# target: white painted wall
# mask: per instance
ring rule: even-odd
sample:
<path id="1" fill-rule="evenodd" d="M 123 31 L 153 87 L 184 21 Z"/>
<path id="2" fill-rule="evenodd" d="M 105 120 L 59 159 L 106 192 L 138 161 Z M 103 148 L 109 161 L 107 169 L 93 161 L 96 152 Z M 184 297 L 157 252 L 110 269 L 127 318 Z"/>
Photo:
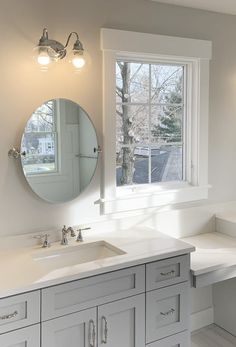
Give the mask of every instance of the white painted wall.
<path id="1" fill-rule="evenodd" d="M 59 228 L 64 224 L 74 225 L 103 219 L 100 215 L 99 205 L 93 204 L 100 198 L 101 163 L 89 188 L 84 191 L 79 198 L 70 203 L 59 205 L 54 205 L 41 201 L 29 188 L 20 169 L 20 163 L 7 158 L 8 147 L 20 144 L 20 140 L 26 121 L 33 111 L 46 100 L 59 97 L 71 99 L 81 105 L 90 115 L 97 129 L 100 145 L 102 143 L 102 59 L 99 45 L 100 27 L 108 27 L 118 29 L 211 40 L 213 44 L 213 58 L 210 69 L 209 170 L 209 182 L 212 186 L 210 193 L 209 203 L 236 200 L 236 162 L 235 158 L 236 140 L 235 132 L 236 128 L 236 100 L 235 96 L 236 82 L 236 46 L 235 42 L 236 22 L 235 17 L 196 10 L 165 5 L 143 0 L 67 0 L 41 0 L 1 1 L 0 8 L 1 52 L 0 57 L 1 80 L 0 101 L 1 108 L 0 117 L 0 198 L 0 235 L 16 234 L 39 230 Z M 139 211 L 127 219 L 122 219 L 129 214 L 105 217 L 106 225 L 109 229 L 131 226 L 143 223 L 157 227 L 161 231 L 177 236 L 212 230 L 214 226 L 213 216 L 215 208 L 199 204 L 197 208 L 193 207 L 161 213 L 162 209 Z M 78 31 L 81 39 L 91 56 L 91 65 L 79 74 L 73 74 L 64 62 L 47 73 L 41 73 L 34 64 L 32 58 L 32 48 L 37 42 L 44 26 L 48 27 L 50 36 L 65 43 L 67 33 L 73 30 Z"/>
<path id="2" fill-rule="evenodd" d="M 236 22 L 234 17 L 155 3 L 144 0 L 100 0 L 98 7 L 93 0 L 45 1 L 27 0 L 13 1 L 0 3 L 0 28 L 2 33 L 0 62 L 1 72 L 1 86 L 0 101 L 1 105 L 0 122 L 0 160 L 1 164 L 0 177 L 0 195 L 2 199 L 0 207 L 1 234 L 15 234 L 35 230 L 59 227 L 64 224 L 77 224 L 100 219 L 99 205 L 93 205 L 100 196 L 100 164 L 90 187 L 84 191 L 80 197 L 72 202 L 62 205 L 53 205 L 43 202 L 30 190 L 20 170 L 20 164 L 8 159 L 7 152 L 11 145 L 18 145 L 26 122 L 32 111 L 44 101 L 52 98 L 61 97 L 68 98 L 80 103 L 90 115 L 98 131 L 99 140 L 102 144 L 102 59 L 99 45 L 100 27 L 106 27 L 211 40 L 213 44 L 213 59 L 211 63 L 209 148 L 209 182 L 213 187 L 210 193 L 210 202 L 236 200 L 235 172 L 236 168 L 235 156 L 236 140 L 235 134 L 236 124 L 236 101 L 234 88 L 236 81 L 236 51 L 235 40 Z M 91 56 L 91 65 L 78 75 L 72 73 L 65 63 L 60 64 L 47 73 L 41 73 L 31 60 L 32 48 L 37 42 L 44 26 L 48 27 L 51 37 L 64 42 L 69 31 L 77 30 L 85 46 Z M 140 219 L 149 219 L 148 211 L 140 213 Z M 157 217 L 155 213 L 150 215 L 152 225 Z M 204 213 L 201 225 L 206 225 Z M 176 226 L 179 230 L 185 220 Z M 11 217 L 14 210 L 14 218 Z"/>

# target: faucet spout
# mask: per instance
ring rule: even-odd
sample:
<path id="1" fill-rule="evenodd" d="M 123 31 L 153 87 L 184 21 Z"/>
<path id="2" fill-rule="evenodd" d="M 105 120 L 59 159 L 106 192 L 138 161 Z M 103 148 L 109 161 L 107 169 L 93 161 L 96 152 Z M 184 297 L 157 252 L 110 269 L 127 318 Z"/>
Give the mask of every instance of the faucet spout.
<path id="1" fill-rule="evenodd" d="M 74 229 L 72 227 L 68 227 L 67 232 L 70 233 L 71 237 L 75 237 L 76 235 Z"/>

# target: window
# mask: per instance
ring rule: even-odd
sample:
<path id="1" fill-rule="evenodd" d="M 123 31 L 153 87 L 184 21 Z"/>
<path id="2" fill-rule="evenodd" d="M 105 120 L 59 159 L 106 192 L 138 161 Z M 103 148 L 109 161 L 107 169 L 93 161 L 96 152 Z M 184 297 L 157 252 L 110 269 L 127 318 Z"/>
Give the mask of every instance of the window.
<path id="1" fill-rule="evenodd" d="M 56 113 L 54 109 L 55 105 L 53 101 L 48 101 L 41 106 L 36 110 L 28 121 L 22 142 L 22 146 L 27 155 L 23 160 L 24 168 L 26 175 L 46 174 L 53 173 L 57 172 L 57 154 L 55 150 L 57 147 L 56 143 L 57 139 L 56 124 Z"/>
<path id="2" fill-rule="evenodd" d="M 211 42 L 207 41 L 108 29 L 101 29 L 101 47 L 103 51 L 103 75 L 104 159 L 103 186 L 101 203 L 103 213 L 110 213 L 206 199 L 208 195 L 208 114 L 209 92 L 209 62 L 211 58 Z"/>
<path id="3" fill-rule="evenodd" d="M 116 63 L 116 182 L 117 186 L 163 182 L 178 181 L 183 181 L 185 178 L 185 160 L 184 155 L 187 145 L 184 141 L 185 127 L 186 123 L 185 116 L 185 66 L 180 64 L 151 63 L 137 62 L 118 60 Z"/>

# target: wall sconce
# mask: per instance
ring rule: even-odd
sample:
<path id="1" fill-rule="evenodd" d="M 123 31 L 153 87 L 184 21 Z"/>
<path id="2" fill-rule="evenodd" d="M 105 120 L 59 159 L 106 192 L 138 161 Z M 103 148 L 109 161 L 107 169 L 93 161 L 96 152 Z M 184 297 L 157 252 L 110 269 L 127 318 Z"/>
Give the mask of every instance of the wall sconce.
<path id="1" fill-rule="evenodd" d="M 34 55 L 37 63 L 41 66 L 42 70 L 47 70 L 50 65 L 55 62 L 59 61 L 67 56 L 67 60 L 71 63 L 76 71 L 80 71 L 85 65 L 87 61 L 87 55 L 84 50 L 83 45 L 79 39 L 77 32 L 71 32 L 68 37 L 65 46 L 59 42 L 55 40 L 49 39 L 48 34 L 48 30 L 44 27 L 42 36 L 39 41 L 39 43 L 34 49 Z M 76 36 L 76 40 L 74 44 L 71 52 L 67 55 L 67 47 L 73 34 Z"/>

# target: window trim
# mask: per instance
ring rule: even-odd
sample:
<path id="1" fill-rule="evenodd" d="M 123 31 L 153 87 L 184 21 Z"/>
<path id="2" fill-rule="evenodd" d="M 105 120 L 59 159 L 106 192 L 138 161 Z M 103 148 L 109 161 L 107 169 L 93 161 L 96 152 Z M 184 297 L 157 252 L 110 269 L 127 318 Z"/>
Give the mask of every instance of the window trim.
<path id="1" fill-rule="evenodd" d="M 103 133 L 104 137 L 103 166 L 104 170 L 103 174 L 101 206 L 104 214 L 171 204 L 200 200 L 208 198 L 208 118 L 209 96 L 209 62 L 211 58 L 211 42 L 207 41 L 141 33 L 109 29 L 101 29 L 101 48 L 103 52 Z M 187 154 L 187 162 L 191 164 L 186 169 L 186 175 L 192 179 L 189 183 L 185 182 L 162 184 L 149 184 L 147 189 L 143 190 L 136 186 L 131 188 L 127 194 L 117 195 L 119 188 L 116 187 L 115 163 L 116 134 L 115 117 L 110 116 L 115 113 L 116 102 L 115 100 L 116 84 L 115 71 L 116 59 L 144 60 L 150 62 L 157 61 L 173 63 L 179 62 L 187 64 L 187 78 L 190 90 L 190 99 L 186 100 L 188 110 L 191 114 L 190 124 L 187 128 L 187 138 L 194 138 L 191 142 L 191 147 Z M 126 187 L 122 187 L 122 191 L 126 191 Z"/>

